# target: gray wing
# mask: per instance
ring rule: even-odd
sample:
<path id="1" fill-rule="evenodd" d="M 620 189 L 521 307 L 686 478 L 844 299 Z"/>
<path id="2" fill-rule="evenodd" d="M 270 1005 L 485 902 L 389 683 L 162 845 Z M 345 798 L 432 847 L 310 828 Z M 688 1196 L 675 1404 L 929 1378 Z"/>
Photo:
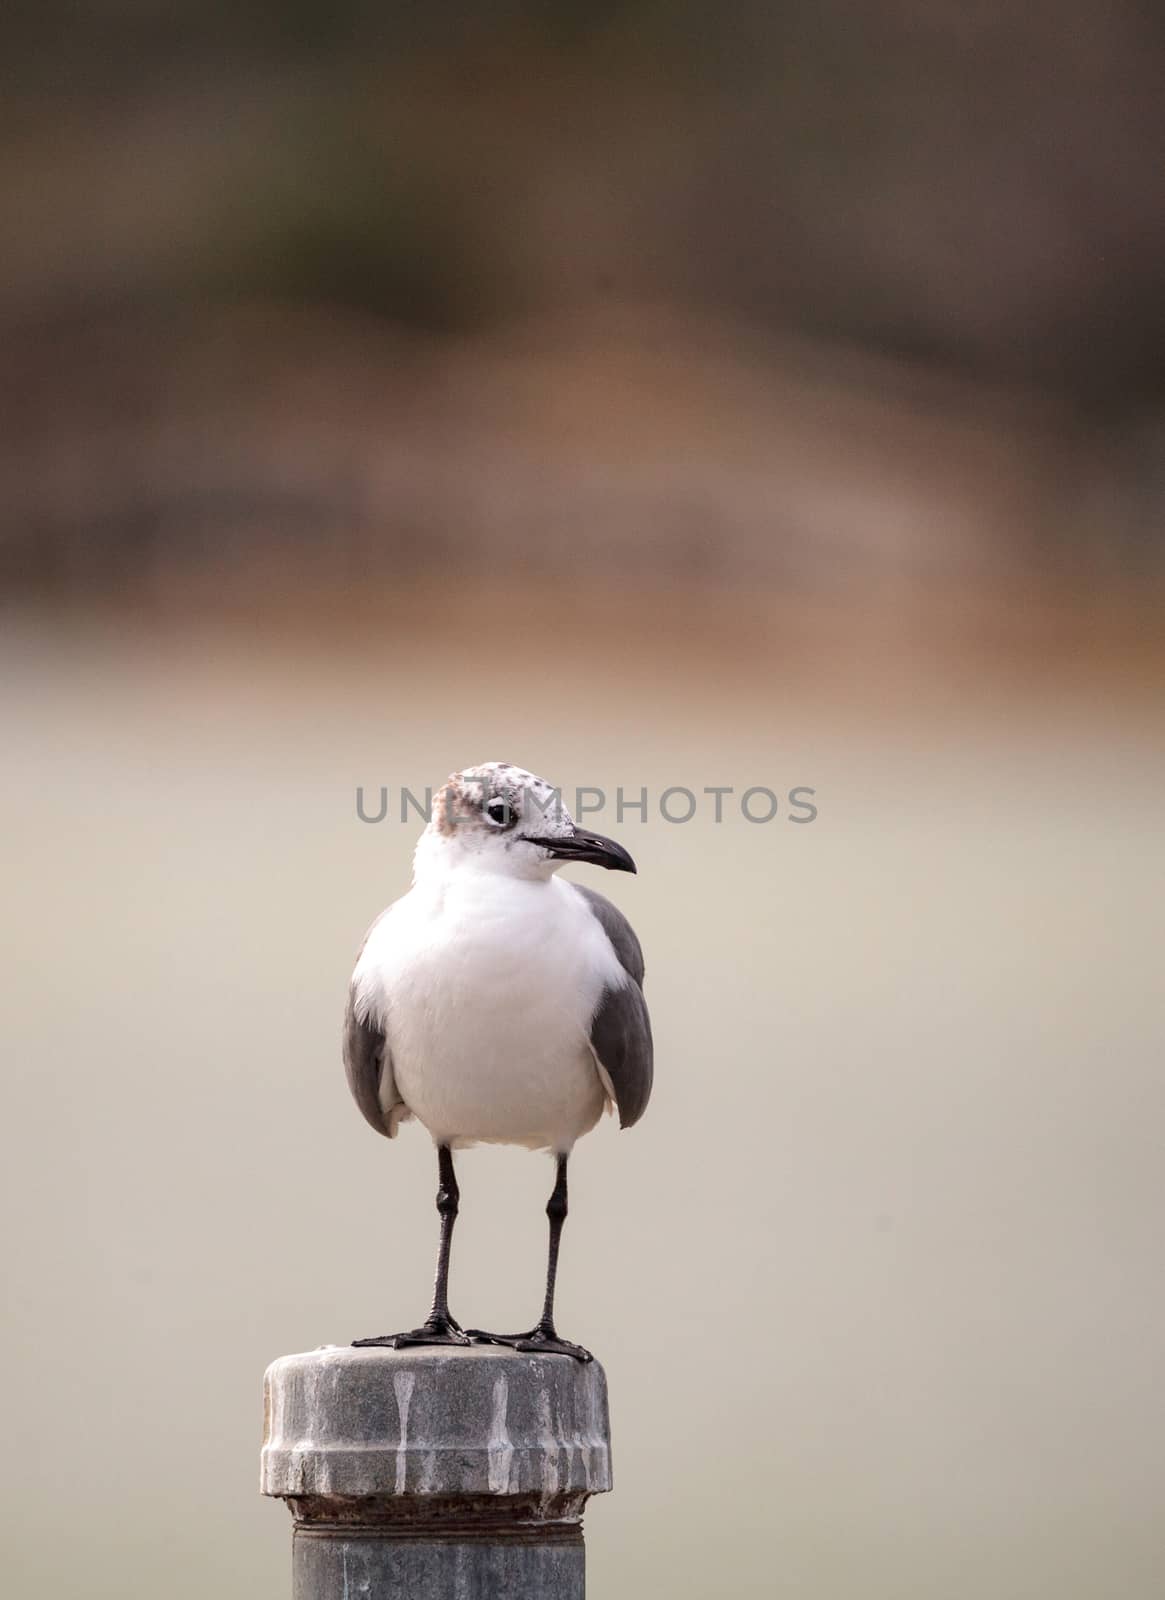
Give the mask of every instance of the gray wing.
<path id="1" fill-rule="evenodd" d="M 590 1043 L 612 1086 L 622 1128 L 631 1127 L 641 1116 L 649 1101 L 653 1078 L 653 1045 L 649 1015 L 643 995 L 644 962 L 640 943 L 626 918 L 610 901 L 594 890 L 575 884 L 607 935 L 630 981 L 619 989 L 605 989 L 591 1024 Z"/>
<path id="2" fill-rule="evenodd" d="M 368 1019 L 361 1019 L 356 1011 L 354 985 L 350 985 L 342 1038 L 342 1054 L 349 1088 L 363 1116 L 376 1131 L 390 1138 L 395 1137 L 400 1117 L 392 1114 L 396 1106 L 404 1106 L 396 1087 L 390 1050 L 384 1032 Z"/>

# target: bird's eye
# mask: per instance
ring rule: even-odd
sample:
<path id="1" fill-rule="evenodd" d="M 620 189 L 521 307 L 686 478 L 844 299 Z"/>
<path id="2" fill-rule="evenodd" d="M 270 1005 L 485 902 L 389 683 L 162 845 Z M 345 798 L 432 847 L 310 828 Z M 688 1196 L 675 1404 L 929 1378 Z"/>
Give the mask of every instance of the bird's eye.
<path id="1" fill-rule="evenodd" d="M 489 802 L 485 809 L 490 822 L 499 827 L 509 827 L 516 819 L 516 814 L 507 801 L 501 797 Z"/>

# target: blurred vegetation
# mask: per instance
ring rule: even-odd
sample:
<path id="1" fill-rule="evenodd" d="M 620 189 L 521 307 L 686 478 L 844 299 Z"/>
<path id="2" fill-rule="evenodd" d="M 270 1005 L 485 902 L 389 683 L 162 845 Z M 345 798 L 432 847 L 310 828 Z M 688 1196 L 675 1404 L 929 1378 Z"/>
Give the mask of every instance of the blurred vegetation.
<path id="1" fill-rule="evenodd" d="M 277 304 L 289 349 L 298 337 L 286 317 L 298 309 L 310 347 L 322 314 L 417 338 L 470 341 L 537 324 L 552 351 L 554 326 L 626 306 L 667 306 L 674 340 L 695 351 L 720 338 L 726 363 L 756 360 L 787 368 L 790 345 L 844 389 L 853 385 L 853 357 L 888 363 L 908 389 L 936 379 L 962 385 L 975 409 L 1010 394 L 1041 413 L 1040 453 L 1050 406 L 1059 450 L 1092 452 L 1103 503 L 1118 506 L 1120 548 L 1158 539 L 1165 377 L 1164 12 L 1143 4 L 1075 0 L 1061 7 L 883 0 L 712 8 L 691 3 L 437 5 L 181 3 L 19 4 L 7 7 L 0 35 L 10 86 L 0 110 L 0 193 L 10 244 L 0 268 L 0 330 L 17 355 L 4 398 L 28 438 L 30 383 L 59 397 L 39 414 L 50 431 L 91 385 L 91 331 L 127 330 L 94 428 L 144 390 L 147 412 L 181 412 L 185 382 L 175 366 L 192 319 Z M 84 520 L 82 505 L 44 504 L 10 458 L 8 573 L 18 576 L 38 541 Z M 138 380 L 125 374 L 134 359 L 151 366 Z M 148 492 L 128 483 L 122 505 Z"/>

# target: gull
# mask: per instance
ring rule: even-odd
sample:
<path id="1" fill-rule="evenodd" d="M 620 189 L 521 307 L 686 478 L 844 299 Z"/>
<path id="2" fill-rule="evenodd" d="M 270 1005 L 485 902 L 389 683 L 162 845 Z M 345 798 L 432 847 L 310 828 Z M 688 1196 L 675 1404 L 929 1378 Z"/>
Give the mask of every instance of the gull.
<path id="1" fill-rule="evenodd" d="M 554 876 L 563 863 L 585 863 L 635 874 L 635 862 L 621 845 L 575 824 L 552 785 L 521 768 L 493 761 L 453 774 L 438 793 L 415 852 L 412 888 L 373 922 L 351 977 L 342 1051 L 349 1087 L 366 1121 L 390 1139 L 413 1117 L 431 1134 L 438 1156 L 440 1233 L 432 1307 L 424 1324 L 408 1331 L 353 1341 L 358 1346 L 464 1345 L 480 1341 L 589 1361 L 589 1351 L 558 1336 L 553 1313 L 559 1248 L 568 1202 L 567 1164 L 576 1140 L 595 1127 L 604 1110 L 617 1109 L 621 1128 L 633 1126 L 648 1105 L 653 1075 L 652 1035 L 643 992 L 644 963 L 639 941 L 623 914 L 600 893 Z M 508 1144 L 551 1153 L 557 1172 L 548 1205 L 549 1244 L 543 1313 L 534 1328 L 515 1335 L 463 1329 L 449 1312 L 448 1289 L 451 1242 L 460 1202 L 452 1152 L 477 1143 Z"/>

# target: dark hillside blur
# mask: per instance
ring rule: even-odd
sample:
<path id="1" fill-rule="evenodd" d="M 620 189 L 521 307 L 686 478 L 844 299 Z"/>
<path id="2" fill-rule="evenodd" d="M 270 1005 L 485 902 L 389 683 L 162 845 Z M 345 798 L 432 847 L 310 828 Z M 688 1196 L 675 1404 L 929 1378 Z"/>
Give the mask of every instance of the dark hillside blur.
<path id="1" fill-rule="evenodd" d="M 6 10 L 0 187 L 6 238 L 0 277 L 4 353 L 0 570 L 10 594 L 186 604 L 207 571 L 241 597 L 410 579 L 464 558 L 466 569 L 554 583 L 581 539 L 652 583 L 765 582 L 784 595 L 887 584 L 916 607 L 942 587 L 1136 596 L 1165 576 L 1165 184 L 1164 16 L 1151 6 L 1078 0 L 1065 8 L 886 1 L 714 9 L 690 4 L 438 6 L 183 4 L 17 5 Z"/>

